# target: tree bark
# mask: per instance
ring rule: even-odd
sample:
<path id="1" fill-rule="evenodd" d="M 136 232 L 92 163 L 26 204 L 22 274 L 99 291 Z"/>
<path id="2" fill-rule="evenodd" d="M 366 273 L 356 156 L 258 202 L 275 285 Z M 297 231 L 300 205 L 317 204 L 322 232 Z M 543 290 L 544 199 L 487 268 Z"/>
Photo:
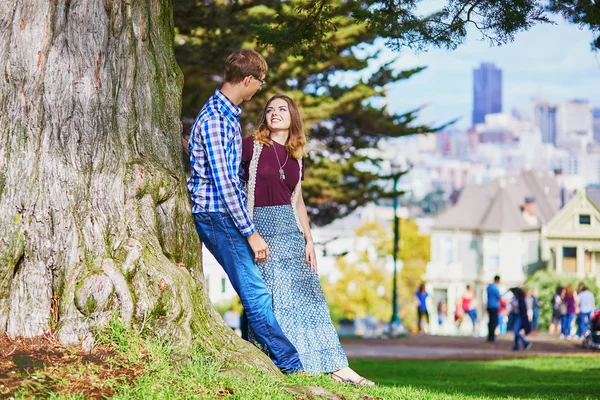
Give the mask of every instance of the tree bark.
<path id="1" fill-rule="evenodd" d="M 63 343 L 92 345 L 94 331 L 107 324 L 113 311 L 128 325 L 146 326 L 186 347 L 196 338 L 208 353 L 267 371 L 277 371 L 267 357 L 232 334 L 210 304 L 204 285 L 201 263 L 201 247 L 194 228 L 180 156 L 179 120 L 183 77 L 173 55 L 173 21 L 170 0 L 16 0 L 0 2 L 0 327 L 11 336 L 33 337 L 52 330 Z"/>

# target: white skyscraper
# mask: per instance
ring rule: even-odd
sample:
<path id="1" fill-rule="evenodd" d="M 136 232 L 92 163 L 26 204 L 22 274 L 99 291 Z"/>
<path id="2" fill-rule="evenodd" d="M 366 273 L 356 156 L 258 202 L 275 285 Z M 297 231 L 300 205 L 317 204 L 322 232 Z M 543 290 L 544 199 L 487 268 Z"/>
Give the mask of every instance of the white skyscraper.
<path id="1" fill-rule="evenodd" d="M 593 142 L 593 108 L 591 104 L 584 100 L 572 100 L 566 103 L 559 104 L 557 108 L 557 133 L 556 142 L 557 146 L 573 151 L 584 150 L 588 144 Z"/>

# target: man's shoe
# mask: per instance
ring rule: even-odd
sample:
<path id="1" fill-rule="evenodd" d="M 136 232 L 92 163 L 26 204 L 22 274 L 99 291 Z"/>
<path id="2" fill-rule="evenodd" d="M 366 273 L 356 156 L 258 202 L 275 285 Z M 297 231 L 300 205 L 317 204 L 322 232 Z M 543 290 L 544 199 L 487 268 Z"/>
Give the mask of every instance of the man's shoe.
<path id="1" fill-rule="evenodd" d="M 529 343 L 525 346 L 524 350 L 527 351 L 532 347 L 532 342 L 527 342 Z"/>

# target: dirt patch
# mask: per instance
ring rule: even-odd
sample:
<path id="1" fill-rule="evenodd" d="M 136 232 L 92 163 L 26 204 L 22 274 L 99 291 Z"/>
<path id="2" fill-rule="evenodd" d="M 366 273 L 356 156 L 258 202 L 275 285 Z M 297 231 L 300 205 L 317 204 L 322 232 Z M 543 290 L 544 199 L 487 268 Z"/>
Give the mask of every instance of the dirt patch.
<path id="1" fill-rule="evenodd" d="M 110 347 L 101 345 L 96 347 L 90 352 L 85 352 L 80 346 L 63 346 L 51 335 L 28 339 L 11 339 L 4 334 L 0 334 L 0 397 L 10 397 L 17 389 L 26 390 L 29 394 L 43 397 L 53 391 L 65 394 L 85 394 L 86 398 L 101 398 L 110 397 L 114 392 L 110 382 L 130 382 L 142 372 L 134 366 L 129 365 L 116 354 Z"/>
<path id="2" fill-rule="evenodd" d="M 486 338 L 458 336 L 412 335 L 408 337 L 395 339 L 342 339 L 342 344 L 349 357 L 358 358 L 417 359 L 452 360 L 486 360 L 558 355 L 581 355 L 600 356 L 600 351 L 589 351 L 583 348 L 580 340 L 560 340 L 555 336 L 542 333 L 529 334 L 528 340 L 532 341 L 533 345 L 530 351 L 512 351 L 513 339 L 511 334 L 500 335 L 496 343 L 488 343 Z"/>

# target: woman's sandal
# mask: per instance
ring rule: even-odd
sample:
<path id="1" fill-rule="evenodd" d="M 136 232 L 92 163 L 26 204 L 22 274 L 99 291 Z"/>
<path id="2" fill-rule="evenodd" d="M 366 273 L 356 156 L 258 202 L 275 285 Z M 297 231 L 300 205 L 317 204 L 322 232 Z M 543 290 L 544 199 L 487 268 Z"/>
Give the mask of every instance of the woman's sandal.
<path id="1" fill-rule="evenodd" d="M 356 381 L 349 379 L 344 378 L 334 373 L 331 373 L 331 378 L 337 382 L 344 384 L 348 384 L 359 387 L 371 387 L 375 386 L 375 383 L 363 377 L 360 377 L 360 379 Z"/>

